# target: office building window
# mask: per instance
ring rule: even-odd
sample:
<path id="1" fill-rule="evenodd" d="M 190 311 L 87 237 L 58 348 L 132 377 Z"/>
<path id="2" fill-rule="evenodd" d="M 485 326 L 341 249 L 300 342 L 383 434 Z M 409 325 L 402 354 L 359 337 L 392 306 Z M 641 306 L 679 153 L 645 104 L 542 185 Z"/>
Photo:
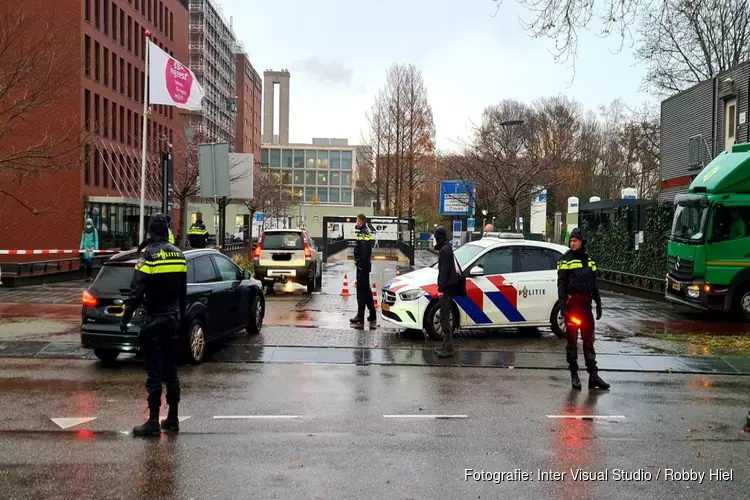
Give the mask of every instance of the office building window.
<path id="1" fill-rule="evenodd" d="M 325 186 L 328 185 L 328 173 L 326 172 L 319 171 L 317 174 L 317 184 L 321 186 Z"/>
<path id="2" fill-rule="evenodd" d="M 117 104 L 113 101 L 111 107 L 112 131 L 112 139 L 117 141 L 118 135 L 117 128 L 118 117 L 117 108 Z"/>
<path id="3" fill-rule="evenodd" d="M 323 151 L 319 150 L 318 152 L 317 150 L 317 160 L 316 164 L 318 169 L 328 169 L 328 160 L 329 152 L 327 151 Z"/>
<path id="4" fill-rule="evenodd" d="M 94 151 L 94 163 L 93 161 L 94 169 L 94 186 L 100 186 L 100 152 L 97 147 Z"/>
<path id="5" fill-rule="evenodd" d="M 340 190 L 337 188 L 330 188 L 329 191 L 329 197 L 328 201 L 331 203 L 339 203 L 340 201 Z"/>
<path id="6" fill-rule="evenodd" d="M 109 35 L 109 9 L 106 1 L 105 0 L 103 7 L 103 25 L 104 33 L 105 35 Z M 101 0 L 96 0 L 98 5 Z"/>
<path id="7" fill-rule="evenodd" d="M 284 185 L 288 185 L 292 184 L 292 173 L 290 172 L 283 172 L 282 175 L 281 183 Z"/>
<path id="8" fill-rule="evenodd" d="M 344 188 L 342 189 L 341 190 L 341 203 L 350 204 L 351 204 L 352 200 L 352 194 L 351 189 L 348 189 Z"/>
<path id="9" fill-rule="evenodd" d="M 100 97 L 97 93 L 94 96 L 94 132 L 99 135 L 100 117 Z"/>
<path id="10" fill-rule="evenodd" d="M 349 173 L 342 173 L 341 178 L 341 186 L 351 186 L 352 182 L 351 174 Z"/>
<path id="11" fill-rule="evenodd" d="M 109 101 L 107 98 L 103 98 L 103 137 L 108 138 L 109 126 Z"/>
<path id="12" fill-rule="evenodd" d="M 94 75 L 96 81 L 100 81 L 100 46 L 99 42 L 94 42 Z"/>
<path id="13" fill-rule="evenodd" d="M 339 172 L 331 172 L 330 175 L 330 185 L 333 186 L 338 186 L 340 185 L 341 177 L 341 173 Z"/>
<path id="14" fill-rule="evenodd" d="M 94 21 L 96 29 L 100 29 L 100 4 L 101 0 L 93 0 L 94 2 Z"/>
<path id="15" fill-rule="evenodd" d="M 288 168 L 292 168 L 292 157 L 293 153 L 292 150 L 282 150 L 282 167 Z"/>
<path id="16" fill-rule="evenodd" d="M 274 149 L 270 150 L 270 166 L 273 167 L 280 167 L 281 165 L 281 150 L 277 149 Z"/>
<path id="17" fill-rule="evenodd" d="M 112 60 L 112 88 L 116 91 L 118 86 L 117 69 L 117 54 L 113 52 L 111 62 Z"/>
<path id="18" fill-rule="evenodd" d="M 352 152 L 350 151 L 342 151 L 341 154 L 341 168 L 344 170 L 352 170 Z"/>
<path id="19" fill-rule="evenodd" d="M 86 88 L 84 95 L 84 123 L 86 132 L 91 130 L 90 118 L 91 120 L 91 102 L 90 104 L 91 95 L 90 91 Z"/>
<path id="20" fill-rule="evenodd" d="M 316 151 L 314 150 L 307 150 L 306 153 L 306 168 L 310 169 L 314 169 L 315 167 L 316 155 Z"/>
<path id="21" fill-rule="evenodd" d="M 103 63 L 103 82 L 105 86 L 109 86 L 109 61 L 110 57 L 109 53 L 109 49 L 104 48 Z"/>
<path id="22" fill-rule="evenodd" d="M 91 41 L 90 37 L 86 34 L 84 42 L 84 48 L 85 54 L 84 58 L 85 72 L 85 76 L 90 77 L 91 75 Z"/>
<path id="23" fill-rule="evenodd" d="M 132 40 L 133 40 L 132 20 L 132 16 L 128 16 L 127 27 L 127 37 L 128 51 L 132 52 L 133 48 Z"/>
<path id="24" fill-rule="evenodd" d="M 293 174 L 293 183 L 296 185 L 303 185 L 304 183 L 304 173 L 300 171 L 295 171 Z"/>
<path id="25" fill-rule="evenodd" d="M 307 171 L 309 172 L 305 172 L 305 185 L 311 186 L 315 186 L 316 182 L 316 172 L 314 171 Z"/>
<path id="26" fill-rule="evenodd" d="M 120 131 L 119 142 L 124 143 L 125 143 L 125 108 L 121 106 L 119 108 L 119 122 L 120 120 L 119 127 Z"/>
<path id="27" fill-rule="evenodd" d="M 88 144 L 85 144 L 83 149 L 84 169 L 84 180 L 86 185 L 90 185 L 91 180 L 90 175 L 90 148 Z"/>
<path id="28" fill-rule="evenodd" d="M 119 90 L 122 95 L 126 94 L 125 93 L 125 60 L 123 59 L 119 59 L 119 63 L 120 67 L 119 72 L 121 73 L 119 74 L 120 80 L 120 86 Z"/>
<path id="29" fill-rule="evenodd" d="M 90 23 L 91 13 L 91 1 L 93 0 L 84 0 L 85 6 L 85 21 Z"/>
<path id="30" fill-rule="evenodd" d="M 265 149 L 264 148 L 261 152 L 261 163 L 266 166 L 269 164 L 269 150 Z"/>
<path id="31" fill-rule="evenodd" d="M 303 169 L 305 165 L 304 150 L 294 150 L 293 155 L 293 168 L 298 169 Z"/>
<path id="32" fill-rule="evenodd" d="M 305 202 L 312 202 L 315 197 L 316 192 L 316 188 L 314 187 L 309 187 L 305 188 Z"/>
<path id="33" fill-rule="evenodd" d="M 330 154 L 330 158 L 329 163 L 330 169 L 340 169 L 341 167 L 341 152 L 339 151 L 331 151 Z"/>
<path id="34" fill-rule="evenodd" d="M 322 188 L 318 187 L 317 190 L 318 197 L 318 201 L 322 203 L 327 203 L 328 201 L 328 188 Z"/>
<path id="35" fill-rule="evenodd" d="M 119 42 L 122 48 L 123 46 L 124 48 L 125 38 L 125 13 L 120 8 L 119 13 Z"/>

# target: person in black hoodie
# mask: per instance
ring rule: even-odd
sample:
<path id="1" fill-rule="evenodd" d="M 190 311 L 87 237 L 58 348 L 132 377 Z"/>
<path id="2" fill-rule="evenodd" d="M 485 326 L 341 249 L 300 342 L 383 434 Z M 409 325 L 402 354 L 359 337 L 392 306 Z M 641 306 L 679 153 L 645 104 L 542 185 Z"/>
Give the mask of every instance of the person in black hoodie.
<path id="1" fill-rule="evenodd" d="M 436 243 L 435 249 L 439 251 L 438 270 L 438 291 L 441 328 L 444 338 L 442 346 L 435 351 L 439 357 L 454 357 L 454 346 L 452 316 L 452 309 L 453 299 L 457 292 L 458 279 L 453 251 L 448 241 L 447 230 L 441 226 L 435 229 L 434 235 Z"/>
<path id="2" fill-rule="evenodd" d="M 577 352 L 578 330 L 580 330 L 583 343 L 583 352 L 587 370 L 589 374 L 589 389 L 599 389 L 608 390 L 610 386 L 599 377 L 594 346 L 594 336 L 595 324 L 592 312 L 592 299 L 596 304 L 596 320 L 600 319 L 602 315 L 601 299 L 596 280 L 596 265 L 594 260 L 590 258 L 585 249 L 585 241 L 580 229 L 576 228 L 571 232 L 569 241 L 570 249 L 558 262 L 558 297 L 566 323 L 567 344 L 566 349 L 566 357 L 570 368 L 573 388 L 578 390 L 582 388 L 578 373 Z"/>

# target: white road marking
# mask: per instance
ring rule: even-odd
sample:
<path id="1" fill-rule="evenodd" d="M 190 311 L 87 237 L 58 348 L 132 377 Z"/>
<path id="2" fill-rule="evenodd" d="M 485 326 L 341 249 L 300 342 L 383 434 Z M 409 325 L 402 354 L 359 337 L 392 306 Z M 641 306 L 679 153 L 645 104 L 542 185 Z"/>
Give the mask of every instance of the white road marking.
<path id="1" fill-rule="evenodd" d="M 434 415 L 412 414 L 404 414 L 400 415 L 383 415 L 383 418 L 423 418 L 446 419 L 459 419 L 468 418 L 468 415 Z"/>
<path id="2" fill-rule="evenodd" d="M 61 418 L 50 418 L 53 422 L 63 429 L 65 429 L 84 423 L 95 420 L 97 417 L 65 417 Z"/>
<path id="3" fill-rule="evenodd" d="M 621 415 L 547 415 L 548 418 L 557 419 L 625 419 L 625 416 Z"/>
<path id="4" fill-rule="evenodd" d="M 227 416 L 214 416 L 213 419 L 301 419 L 301 415 L 229 415 Z"/>
<path id="5" fill-rule="evenodd" d="M 190 418 L 192 417 L 190 416 L 181 416 L 183 417 L 178 417 L 179 422 L 181 422 Z"/>

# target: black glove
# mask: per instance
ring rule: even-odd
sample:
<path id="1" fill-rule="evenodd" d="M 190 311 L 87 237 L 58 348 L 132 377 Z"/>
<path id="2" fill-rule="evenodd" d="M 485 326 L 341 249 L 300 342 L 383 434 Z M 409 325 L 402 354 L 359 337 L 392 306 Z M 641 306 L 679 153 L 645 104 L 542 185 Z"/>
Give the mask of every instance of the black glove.
<path id="1" fill-rule="evenodd" d="M 597 303 L 596 306 L 596 320 L 600 320 L 602 316 L 602 308 L 601 303 Z"/>
<path id="2" fill-rule="evenodd" d="M 128 323 L 123 321 L 120 324 L 120 330 L 122 334 L 127 334 L 128 332 Z"/>

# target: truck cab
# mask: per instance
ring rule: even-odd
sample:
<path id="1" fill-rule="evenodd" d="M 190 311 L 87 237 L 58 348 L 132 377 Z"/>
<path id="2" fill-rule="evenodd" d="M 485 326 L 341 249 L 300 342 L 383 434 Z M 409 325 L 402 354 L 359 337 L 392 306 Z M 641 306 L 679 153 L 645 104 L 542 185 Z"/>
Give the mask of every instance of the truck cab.
<path id="1" fill-rule="evenodd" d="M 732 151 L 720 154 L 700 172 L 689 187 L 689 193 L 675 196 L 675 212 L 669 237 L 667 254 L 666 299 L 699 309 L 735 313 L 750 322 L 750 143 L 733 145 Z"/>

